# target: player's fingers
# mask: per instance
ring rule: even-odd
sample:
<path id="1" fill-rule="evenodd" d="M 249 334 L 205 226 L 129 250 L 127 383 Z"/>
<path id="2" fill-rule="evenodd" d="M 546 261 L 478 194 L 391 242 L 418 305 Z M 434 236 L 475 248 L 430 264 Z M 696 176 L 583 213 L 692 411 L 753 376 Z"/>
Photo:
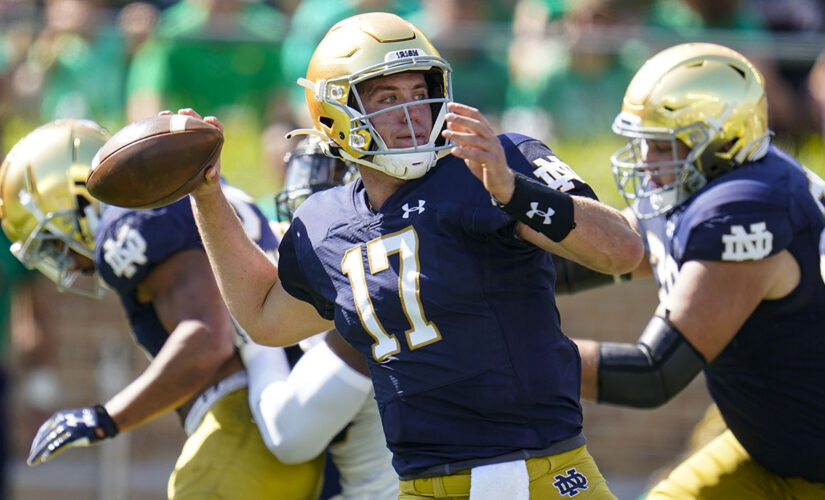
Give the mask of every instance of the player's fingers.
<path id="1" fill-rule="evenodd" d="M 41 463 L 47 460 L 50 454 L 51 454 L 50 449 L 53 444 L 51 440 L 48 441 L 34 442 L 27 459 L 27 465 L 33 466 Z"/>
<path id="2" fill-rule="evenodd" d="M 163 110 L 158 113 L 159 116 L 166 115 L 170 115 L 174 114 L 172 111 L 168 110 Z"/>
<path id="3" fill-rule="evenodd" d="M 448 126 L 452 126 L 453 128 L 462 127 L 468 130 L 474 131 L 479 133 L 488 131 L 488 126 L 476 118 L 451 112 L 445 115 L 445 121 Z"/>
<path id="4" fill-rule="evenodd" d="M 472 161 L 480 164 L 491 165 L 497 163 L 497 159 L 496 155 L 486 150 L 463 146 L 456 146 L 451 151 L 454 156 L 464 159 L 465 161 Z"/>
<path id="5" fill-rule="evenodd" d="M 461 132 L 447 129 L 442 134 L 442 136 L 449 140 L 453 140 L 456 144 L 467 147 L 474 147 L 488 150 L 494 147 L 491 140 L 471 132 Z"/>
<path id="6" fill-rule="evenodd" d="M 488 125 L 473 118 L 460 115 L 453 113 L 448 113 L 445 118 L 447 125 L 447 129 L 452 131 L 465 133 L 469 132 L 490 141 L 497 140 L 495 131 Z"/>
<path id="7" fill-rule="evenodd" d="M 41 463 L 42 461 L 42 453 L 43 452 L 39 451 L 38 452 L 30 454 L 27 459 L 26 461 L 27 465 L 31 466 L 35 466 Z"/>
<path id="8" fill-rule="evenodd" d="M 203 121 L 210 124 L 216 126 L 222 133 L 224 129 L 222 122 L 217 118 L 218 117 L 213 116 L 210 115 L 203 118 Z"/>
<path id="9" fill-rule="evenodd" d="M 190 116 L 194 117 L 198 119 L 202 119 L 201 115 L 195 111 L 191 108 L 182 108 L 178 110 L 178 114 Z"/>
<path id="10" fill-rule="evenodd" d="M 44 447 L 42 446 L 35 440 L 32 444 L 29 454 L 27 458 L 27 465 L 35 465 L 40 462 L 40 457 L 43 451 Z"/>
<path id="11" fill-rule="evenodd" d="M 204 179 L 205 183 L 210 185 L 215 184 L 219 182 L 219 170 L 218 166 L 214 165 L 207 168 L 204 173 Z"/>
<path id="12" fill-rule="evenodd" d="M 470 115 L 476 115 L 480 116 L 480 111 L 476 108 L 457 102 L 453 101 L 448 103 L 448 110 L 458 113 Z"/>
<path id="13" fill-rule="evenodd" d="M 476 108 L 456 102 L 448 103 L 448 110 L 455 114 L 471 118 L 489 128 L 492 130 L 492 126 L 483 114 Z"/>

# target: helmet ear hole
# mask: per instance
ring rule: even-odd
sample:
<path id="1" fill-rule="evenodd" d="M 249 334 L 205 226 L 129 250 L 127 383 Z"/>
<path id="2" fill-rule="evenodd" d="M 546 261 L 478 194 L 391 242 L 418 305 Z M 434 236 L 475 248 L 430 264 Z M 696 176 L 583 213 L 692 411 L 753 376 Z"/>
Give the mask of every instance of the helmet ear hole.
<path id="1" fill-rule="evenodd" d="M 326 127 L 331 129 L 332 128 L 334 124 L 334 120 L 330 117 L 322 116 L 323 117 L 319 117 L 319 122 Z"/>

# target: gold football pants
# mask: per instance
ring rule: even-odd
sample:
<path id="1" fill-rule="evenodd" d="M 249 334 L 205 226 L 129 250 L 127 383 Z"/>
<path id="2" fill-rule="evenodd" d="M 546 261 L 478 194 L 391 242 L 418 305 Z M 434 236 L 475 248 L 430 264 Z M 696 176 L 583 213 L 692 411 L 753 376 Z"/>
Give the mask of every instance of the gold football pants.
<path id="1" fill-rule="evenodd" d="M 299 500 L 316 498 L 320 492 L 324 458 L 323 454 L 310 462 L 296 465 L 284 465 L 272 454 L 263 442 L 248 405 L 248 390 L 244 388 L 225 395 L 206 413 L 201 423 L 185 443 L 168 484 L 168 498 L 176 500 Z"/>
<path id="2" fill-rule="evenodd" d="M 529 482 L 530 499 L 534 500 L 557 499 L 598 500 L 617 500 L 609 490 L 607 484 L 585 446 L 580 447 L 557 455 L 533 458 L 526 460 Z M 469 496 L 471 479 L 470 469 L 446 476 L 401 481 L 399 500 L 440 499 L 460 499 L 467 500 Z"/>
<path id="3" fill-rule="evenodd" d="M 678 466 L 663 480 L 654 487 L 647 496 L 647 500 L 736 500 L 740 499 L 755 500 L 790 500 L 825 499 L 825 483 L 818 483 L 799 478 L 785 478 L 774 474 L 752 460 L 730 430 L 726 430 Z"/>

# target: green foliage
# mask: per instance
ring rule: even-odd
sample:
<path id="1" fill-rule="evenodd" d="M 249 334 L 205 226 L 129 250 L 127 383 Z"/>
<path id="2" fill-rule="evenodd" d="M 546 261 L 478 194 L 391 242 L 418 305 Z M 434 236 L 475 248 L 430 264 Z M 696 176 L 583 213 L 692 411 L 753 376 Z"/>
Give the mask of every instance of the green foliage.
<path id="1" fill-rule="evenodd" d="M 606 134 L 587 140 L 566 140 L 562 142 L 550 144 L 551 149 L 580 176 L 592 187 L 601 201 L 618 209 L 624 209 L 626 205 L 615 185 L 611 171 L 610 156 L 624 144 L 624 139 L 612 134 Z"/>
<path id="2" fill-rule="evenodd" d="M 222 157 L 222 174 L 228 182 L 242 189 L 254 198 L 270 195 L 280 190 L 280 181 L 272 165 L 267 165 L 261 142 L 261 133 L 257 126 L 248 121 L 237 120 L 230 123 L 225 123 L 225 139 Z"/>
<path id="3" fill-rule="evenodd" d="M 800 161 L 804 165 L 816 173 L 821 177 L 825 178 L 825 143 L 824 138 L 816 134 L 811 133 L 806 136 L 797 138 L 793 141 L 784 141 L 780 140 L 776 143 Z"/>

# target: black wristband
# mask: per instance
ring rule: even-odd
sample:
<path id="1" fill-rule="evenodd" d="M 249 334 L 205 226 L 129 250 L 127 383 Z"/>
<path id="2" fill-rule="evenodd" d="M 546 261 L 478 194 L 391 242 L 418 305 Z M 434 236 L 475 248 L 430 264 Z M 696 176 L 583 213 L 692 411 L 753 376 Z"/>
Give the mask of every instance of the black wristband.
<path id="1" fill-rule="evenodd" d="M 98 427 L 104 432 L 104 437 L 108 438 L 116 436 L 119 431 L 116 424 L 103 405 L 97 404 L 93 408 L 97 418 Z"/>
<path id="2" fill-rule="evenodd" d="M 493 204 L 527 226 L 545 235 L 555 242 L 561 242 L 569 233 L 575 227 L 573 201 L 570 195 L 551 188 L 546 185 L 530 179 L 523 175 L 515 172 L 515 188 L 511 199 L 507 204 L 503 204 L 491 196 Z"/>

